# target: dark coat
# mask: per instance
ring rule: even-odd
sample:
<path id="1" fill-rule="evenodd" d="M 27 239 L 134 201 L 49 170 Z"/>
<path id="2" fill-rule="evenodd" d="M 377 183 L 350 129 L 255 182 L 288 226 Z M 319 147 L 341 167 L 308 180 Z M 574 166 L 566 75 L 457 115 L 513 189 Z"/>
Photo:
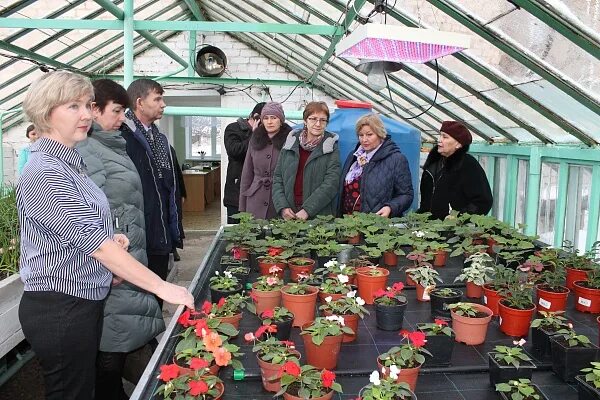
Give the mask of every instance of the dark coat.
<path id="1" fill-rule="evenodd" d="M 243 168 L 240 187 L 239 210 L 252 213 L 256 219 L 271 219 L 277 216 L 272 200 L 271 193 L 273 176 L 281 148 L 285 142 L 288 134 L 291 130 L 290 125 L 284 124 L 276 135 L 271 140 L 262 125 L 255 130 L 251 137 Z"/>
<path id="2" fill-rule="evenodd" d="M 242 171 L 250 138 L 252 133 L 252 128 L 245 119 L 239 118 L 236 122 L 229 124 L 226 128 L 224 134 L 224 143 L 228 158 L 227 172 L 224 190 L 223 205 L 238 208 L 239 204 L 240 184 Z"/>
<path id="3" fill-rule="evenodd" d="M 421 197 L 419 212 L 431 212 L 434 218 L 443 219 L 449 214 L 450 209 L 473 214 L 486 215 L 490 210 L 493 203 L 493 198 L 485 172 L 476 159 L 470 155 L 462 147 L 449 157 L 445 158 L 440 155 L 436 146 L 431 150 L 423 167 L 423 172 L 420 185 Z"/>
<path id="4" fill-rule="evenodd" d="M 400 217 L 410 206 L 414 196 L 410 171 L 407 159 L 389 136 L 384 139 L 381 146 L 373 156 L 369 163 L 364 166 L 360 184 L 360 192 L 361 212 L 376 212 L 385 206 L 389 206 L 392 211 L 389 217 Z M 354 151 L 348 155 L 342 171 L 340 183 L 340 198 L 338 211 L 341 215 L 343 196 L 344 180 L 356 158 L 353 154 L 359 146 L 358 143 Z"/>

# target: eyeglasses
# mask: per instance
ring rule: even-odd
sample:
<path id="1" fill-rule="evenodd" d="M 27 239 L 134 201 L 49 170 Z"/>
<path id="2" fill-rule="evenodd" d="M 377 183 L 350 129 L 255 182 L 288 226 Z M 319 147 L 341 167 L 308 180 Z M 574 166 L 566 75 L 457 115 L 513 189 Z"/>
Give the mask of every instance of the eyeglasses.
<path id="1" fill-rule="evenodd" d="M 312 117 L 308 117 L 307 119 L 310 123 L 315 124 L 318 122 L 322 125 L 324 125 L 328 123 L 328 119 L 322 118 Z"/>

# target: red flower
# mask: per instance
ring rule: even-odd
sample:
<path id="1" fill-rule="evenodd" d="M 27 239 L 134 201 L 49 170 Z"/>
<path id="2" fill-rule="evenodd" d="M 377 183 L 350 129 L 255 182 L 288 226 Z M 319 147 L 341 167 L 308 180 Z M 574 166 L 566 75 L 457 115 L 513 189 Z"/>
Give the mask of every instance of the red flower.
<path id="1" fill-rule="evenodd" d="M 267 332 L 270 333 L 277 333 L 277 326 L 272 324 L 267 326 Z"/>
<path id="2" fill-rule="evenodd" d="M 223 307 L 223 306 L 226 302 L 226 298 L 222 297 L 217 304 L 217 306 L 219 309 Z"/>
<path id="3" fill-rule="evenodd" d="M 397 282 L 392 285 L 392 289 L 397 292 L 403 290 L 404 286 L 405 285 L 401 282 Z"/>
<path id="4" fill-rule="evenodd" d="M 291 361 L 287 361 L 282 367 L 280 372 L 285 373 L 293 376 L 296 377 L 300 376 L 301 370 L 300 366 L 299 366 L 295 363 Z"/>
<path id="5" fill-rule="evenodd" d="M 391 291 L 389 292 L 387 292 L 385 293 L 388 298 L 393 299 L 395 297 L 396 293 Z"/>
<path id="6" fill-rule="evenodd" d="M 265 319 L 269 318 L 273 318 L 274 314 L 274 310 L 273 309 L 262 311 L 261 318 Z"/>
<path id="7" fill-rule="evenodd" d="M 416 331 L 414 332 L 410 332 L 408 336 L 410 340 L 415 347 L 422 347 L 426 342 L 426 336 L 424 332 Z"/>
<path id="8" fill-rule="evenodd" d="M 203 337 L 211 332 L 210 328 L 209 328 L 206 320 L 205 319 L 201 319 L 196 321 L 195 328 L 195 332 L 197 337 Z"/>
<path id="9" fill-rule="evenodd" d="M 272 257 L 274 257 L 280 255 L 283 251 L 283 249 L 278 247 L 270 247 L 268 250 L 268 255 Z"/>
<path id="10" fill-rule="evenodd" d="M 254 334 L 256 338 L 260 338 L 264 333 L 268 331 L 268 326 L 266 325 L 262 325 L 256 330 Z"/>
<path id="11" fill-rule="evenodd" d="M 379 288 L 381 289 L 379 289 L 374 293 L 374 297 L 381 297 L 385 295 L 386 295 L 387 292 L 383 289 Z"/>
<path id="12" fill-rule="evenodd" d="M 203 304 L 201 309 L 204 314 L 210 314 L 212 307 L 212 303 L 208 301 L 205 301 Z"/>
<path id="13" fill-rule="evenodd" d="M 197 357 L 195 357 L 191 359 L 190 364 L 190 368 L 194 370 L 197 370 L 208 367 L 210 363 L 205 360 Z"/>
<path id="14" fill-rule="evenodd" d="M 190 320 L 191 313 L 189 309 L 187 309 L 187 310 L 183 312 L 177 320 L 179 324 L 186 328 L 190 326 L 191 325 Z"/>
<path id="15" fill-rule="evenodd" d="M 239 249 L 240 248 L 234 247 L 232 250 L 232 254 L 233 258 L 237 260 L 241 259 L 241 253 Z"/>
<path id="16" fill-rule="evenodd" d="M 196 381 L 191 380 L 188 384 L 189 390 L 189 394 L 193 396 L 198 396 L 208 392 L 208 386 L 206 382 L 201 380 L 197 381 Z"/>
<path id="17" fill-rule="evenodd" d="M 282 343 L 288 347 L 295 347 L 295 343 L 291 341 L 287 340 L 282 341 L 280 342 Z"/>
<path id="18" fill-rule="evenodd" d="M 336 376 L 334 372 L 324 369 L 321 374 L 321 378 L 323 385 L 323 387 L 327 388 L 331 388 L 335 380 Z"/>
<path id="19" fill-rule="evenodd" d="M 404 329 L 399 332 L 399 335 L 403 336 L 405 338 L 409 337 L 410 332 L 408 330 Z"/>
<path id="20" fill-rule="evenodd" d="M 448 325 L 448 322 L 442 319 L 434 319 L 434 323 L 440 326 Z"/>
<path id="21" fill-rule="evenodd" d="M 166 365 L 161 365 L 160 368 L 161 374 L 160 372 L 159 379 L 160 379 L 165 382 L 169 382 L 169 381 L 178 377 L 180 369 L 179 368 L 176 364 L 170 364 Z"/>

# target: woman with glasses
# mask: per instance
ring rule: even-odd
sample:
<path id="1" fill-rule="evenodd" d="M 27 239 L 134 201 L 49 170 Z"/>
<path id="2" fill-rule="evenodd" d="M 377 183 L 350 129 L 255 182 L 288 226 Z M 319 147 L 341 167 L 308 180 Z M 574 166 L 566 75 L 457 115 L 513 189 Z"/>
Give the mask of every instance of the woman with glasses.
<path id="1" fill-rule="evenodd" d="M 348 155 L 342 171 L 340 206 L 341 213 L 350 214 L 356 211 L 365 212 L 372 212 L 385 217 L 399 217 L 409 208 L 413 199 L 413 190 L 410 171 L 407 160 L 398 147 L 387 134 L 383 122 L 377 114 L 369 114 L 360 118 L 356 124 L 356 130 L 359 142 L 354 152 Z"/>
<path id="2" fill-rule="evenodd" d="M 269 102 L 264 105 L 260 114 L 261 124 L 254 130 L 250 139 L 242 171 L 240 186 L 239 211 L 252 213 L 256 219 L 271 219 L 277 216 L 272 200 L 271 194 L 273 175 L 281 149 L 291 128 L 285 121 L 285 115 L 281 104 L 276 102 Z"/>
<path id="3" fill-rule="evenodd" d="M 304 126 L 291 132 L 288 136 L 281 152 L 273 178 L 273 203 L 278 214 L 285 219 L 301 219 L 305 220 L 320 215 L 335 215 L 335 200 L 340 172 L 340 165 L 338 143 L 338 135 L 325 130 L 330 115 L 327 105 L 323 102 L 310 102 L 303 111 Z"/>

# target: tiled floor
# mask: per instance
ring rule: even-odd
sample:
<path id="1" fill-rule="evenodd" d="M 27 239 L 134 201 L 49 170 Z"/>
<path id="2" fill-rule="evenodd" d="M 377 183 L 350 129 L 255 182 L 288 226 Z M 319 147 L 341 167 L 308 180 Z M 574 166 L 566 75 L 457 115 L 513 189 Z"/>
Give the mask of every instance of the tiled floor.
<path id="1" fill-rule="evenodd" d="M 184 231 L 193 230 L 218 230 L 221 224 L 221 207 L 220 200 L 217 199 L 207 205 L 204 211 L 200 212 L 184 212 L 183 220 Z"/>

